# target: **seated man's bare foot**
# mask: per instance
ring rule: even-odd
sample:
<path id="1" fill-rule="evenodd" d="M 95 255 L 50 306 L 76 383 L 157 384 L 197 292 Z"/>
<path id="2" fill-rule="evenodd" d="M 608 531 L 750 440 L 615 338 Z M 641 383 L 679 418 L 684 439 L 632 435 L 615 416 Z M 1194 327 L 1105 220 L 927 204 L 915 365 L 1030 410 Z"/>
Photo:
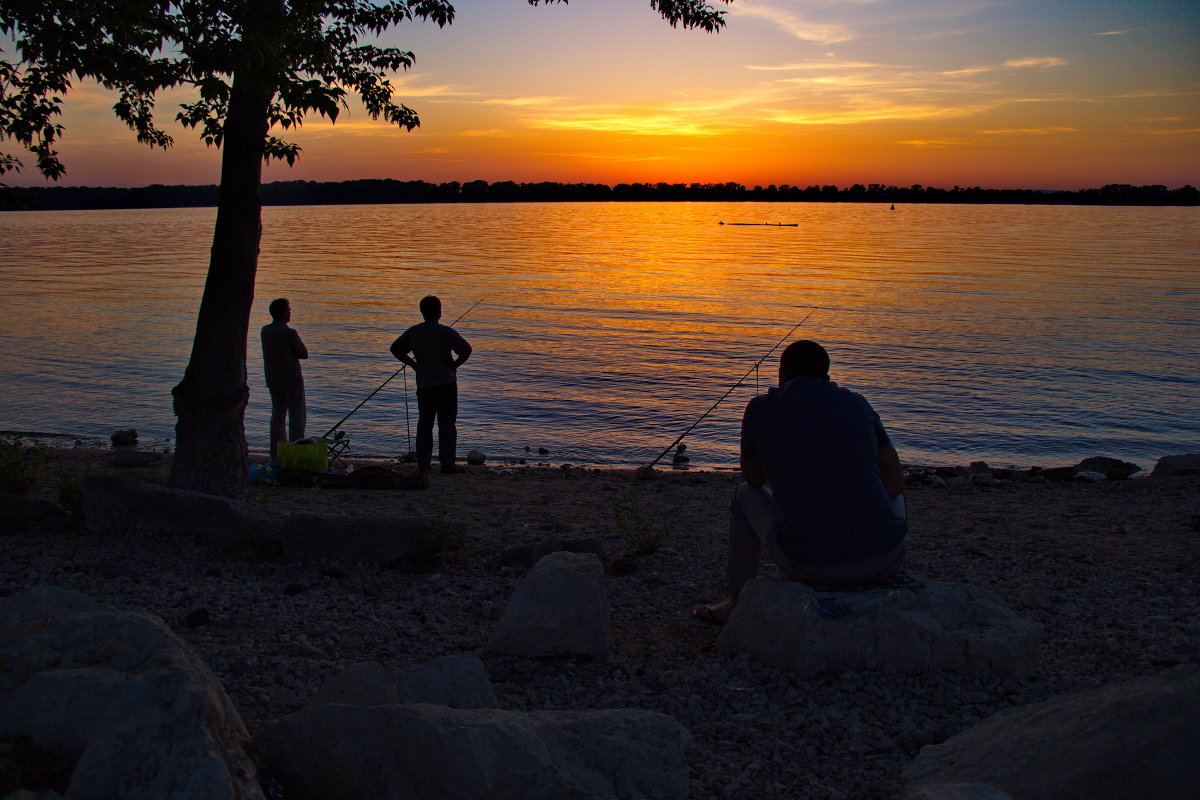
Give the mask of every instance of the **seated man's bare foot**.
<path id="1" fill-rule="evenodd" d="M 706 622 L 717 624 L 725 624 L 728 620 L 735 606 L 735 601 L 731 600 L 727 600 L 720 603 L 712 605 L 698 607 L 692 610 L 691 614 L 693 618 Z"/>

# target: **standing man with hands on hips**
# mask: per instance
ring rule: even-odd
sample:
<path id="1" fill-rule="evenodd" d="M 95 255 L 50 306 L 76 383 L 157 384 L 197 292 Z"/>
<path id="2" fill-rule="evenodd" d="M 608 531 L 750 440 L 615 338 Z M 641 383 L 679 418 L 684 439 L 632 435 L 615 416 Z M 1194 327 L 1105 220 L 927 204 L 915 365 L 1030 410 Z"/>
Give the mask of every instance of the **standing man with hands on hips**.
<path id="1" fill-rule="evenodd" d="M 419 469 L 426 473 L 431 467 L 433 444 L 433 429 L 435 418 L 438 426 L 440 472 L 451 474 L 465 471 L 454 462 L 457 440 L 457 393 L 456 370 L 471 356 L 472 348 L 452 327 L 439 323 L 442 313 L 440 298 L 426 295 L 418 305 L 425 321 L 409 328 L 392 343 L 390 353 L 416 373 L 418 411 L 416 454 Z"/>

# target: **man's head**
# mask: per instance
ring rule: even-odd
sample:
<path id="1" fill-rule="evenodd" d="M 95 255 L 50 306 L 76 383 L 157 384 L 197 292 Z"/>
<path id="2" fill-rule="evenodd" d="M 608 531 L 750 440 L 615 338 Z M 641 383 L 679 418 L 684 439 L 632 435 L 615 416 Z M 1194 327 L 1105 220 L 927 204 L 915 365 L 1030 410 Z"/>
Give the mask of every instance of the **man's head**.
<path id="1" fill-rule="evenodd" d="M 423 298 L 419 304 L 419 308 L 425 320 L 430 322 L 437 321 L 441 316 L 441 302 L 438 297 L 430 295 Z"/>
<path id="2" fill-rule="evenodd" d="M 274 321 L 282 322 L 286 322 L 290 321 L 291 313 L 289 300 L 286 298 L 278 298 L 269 303 L 269 313 Z"/>
<path id="3" fill-rule="evenodd" d="M 779 380 L 780 386 L 795 377 L 804 376 L 816 377 L 827 380 L 830 362 L 829 355 L 822 346 L 810 340 L 799 340 L 788 346 L 781 356 L 779 370 Z"/>

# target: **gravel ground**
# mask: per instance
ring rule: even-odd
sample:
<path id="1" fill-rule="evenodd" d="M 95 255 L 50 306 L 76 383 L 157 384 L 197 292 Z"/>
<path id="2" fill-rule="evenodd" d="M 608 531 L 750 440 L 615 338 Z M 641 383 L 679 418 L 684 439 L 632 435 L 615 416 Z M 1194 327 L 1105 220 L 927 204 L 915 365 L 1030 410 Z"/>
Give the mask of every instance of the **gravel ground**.
<path id="1" fill-rule="evenodd" d="M 1036 678 L 1016 686 L 985 677 L 942 674 L 907 677 L 867 671 L 802 679 L 742 656 L 721 656 L 714 649 L 718 628 L 689 619 L 692 606 L 720 599 L 727 503 L 738 477 L 730 473 L 661 472 L 651 481 L 620 470 L 473 468 L 467 475 L 432 475 L 429 490 L 379 492 L 274 488 L 258 490 L 251 501 L 279 514 L 307 511 L 442 518 L 465 525 L 468 542 L 426 573 L 412 574 L 353 564 L 297 565 L 241 557 L 176 537 L 136 536 L 110 540 L 78 532 L 0 536 L 0 595 L 47 583 L 72 589 L 119 608 L 159 615 L 213 668 L 252 732 L 269 719 L 296 710 L 323 681 L 350 663 L 373 659 L 398 669 L 412 669 L 439 655 L 479 650 L 503 705 L 513 710 L 643 708 L 671 715 L 689 729 L 692 798 L 893 798 L 902 791 L 901 771 L 922 746 L 942 741 L 1003 709 L 1200 660 L 1200 539 L 1191 517 L 1200 511 L 1200 478 L 1144 479 L 1099 484 L 1003 483 L 991 488 L 910 488 L 909 571 L 927 580 L 966 582 L 991 589 L 1045 628 L 1041 668 Z M 481 652 L 521 573 L 495 563 L 501 551 L 550 537 L 598 537 L 611 558 L 630 553 L 634 540 L 664 536 L 657 552 L 632 557 L 633 572 L 608 577 L 613 625 L 608 658 L 530 660 Z M 105 470 L 102 452 L 63 451 L 53 475 L 73 475 L 85 465 Z M 148 480 L 162 480 L 165 466 L 125 470 Z M 623 505 L 633 509 L 622 524 L 613 511 Z"/>

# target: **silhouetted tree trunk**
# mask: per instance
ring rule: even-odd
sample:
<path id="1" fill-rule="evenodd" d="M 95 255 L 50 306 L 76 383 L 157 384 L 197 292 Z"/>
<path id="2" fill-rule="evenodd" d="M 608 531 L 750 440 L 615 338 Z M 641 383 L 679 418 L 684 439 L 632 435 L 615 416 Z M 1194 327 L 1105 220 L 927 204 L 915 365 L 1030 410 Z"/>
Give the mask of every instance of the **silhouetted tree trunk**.
<path id="1" fill-rule="evenodd" d="M 255 69 L 244 68 L 234 74 L 223 135 L 220 190 L 210 264 L 198 316 L 191 357 L 182 381 L 172 389 L 176 417 L 176 450 L 168 480 L 170 486 L 236 498 L 245 496 L 247 483 L 247 447 L 244 429 L 244 413 L 249 395 L 246 366 L 248 326 L 253 299 L 261 232 L 261 175 L 268 124 L 268 110 L 275 88 L 272 82 Z M 284 11 L 278 0 L 261 0 L 253 5 L 264 33 L 276 32 Z M 265 50 L 277 45 L 278 37 L 267 35 L 257 40 Z M 247 22 L 246 39 L 252 33 Z"/>

